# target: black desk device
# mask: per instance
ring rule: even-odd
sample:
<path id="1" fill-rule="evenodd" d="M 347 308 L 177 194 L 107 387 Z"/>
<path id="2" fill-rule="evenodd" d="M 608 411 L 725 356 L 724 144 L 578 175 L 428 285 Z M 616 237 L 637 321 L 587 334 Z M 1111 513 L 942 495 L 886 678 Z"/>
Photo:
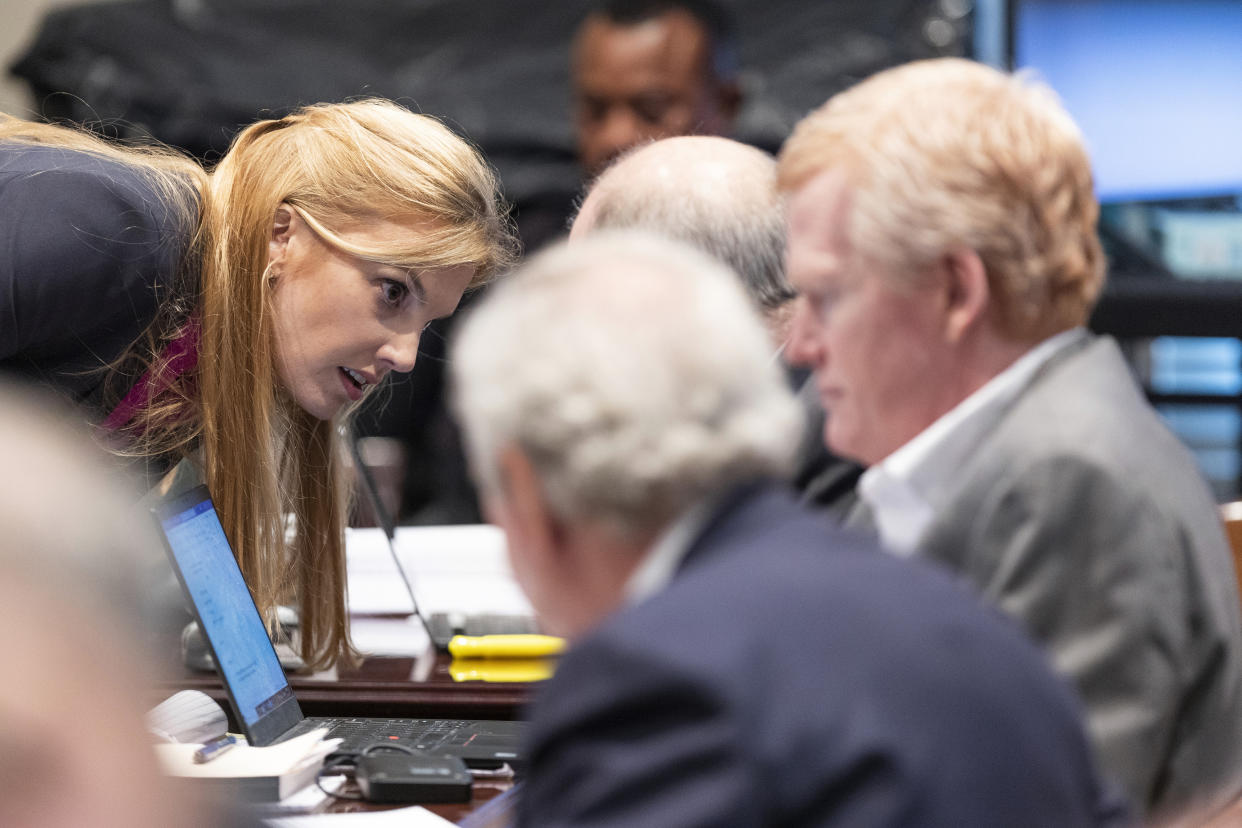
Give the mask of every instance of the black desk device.
<path id="1" fill-rule="evenodd" d="M 357 756 L 355 763 L 355 781 L 366 801 L 381 803 L 449 803 L 470 801 L 472 794 L 472 777 L 463 760 L 454 756 L 410 755 L 403 753 L 382 752 Z"/>

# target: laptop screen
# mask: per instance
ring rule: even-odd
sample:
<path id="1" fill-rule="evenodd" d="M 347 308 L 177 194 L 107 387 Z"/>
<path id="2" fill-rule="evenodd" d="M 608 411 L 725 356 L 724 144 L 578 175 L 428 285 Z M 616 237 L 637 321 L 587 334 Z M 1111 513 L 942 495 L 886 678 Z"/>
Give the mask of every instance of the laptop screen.
<path id="1" fill-rule="evenodd" d="M 264 625 L 241 573 L 206 487 L 198 487 L 186 497 L 162 507 L 158 515 L 171 555 L 211 648 L 223 680 L 248 733 L 262 717 L 293 697 Z"/>

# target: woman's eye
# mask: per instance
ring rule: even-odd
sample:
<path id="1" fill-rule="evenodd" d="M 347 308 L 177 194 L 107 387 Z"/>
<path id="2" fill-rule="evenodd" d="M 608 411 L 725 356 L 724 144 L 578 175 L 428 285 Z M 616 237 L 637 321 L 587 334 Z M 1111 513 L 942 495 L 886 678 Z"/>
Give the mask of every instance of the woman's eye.
<path id="1" fill-rule="evenodd" d="M 409 293 L 409 288 L 404 283 L 393 280 L 386 279 L 381 282 L 381 292 L 382 298 L 385 304 L 393 308 L 400 307 Z"/>

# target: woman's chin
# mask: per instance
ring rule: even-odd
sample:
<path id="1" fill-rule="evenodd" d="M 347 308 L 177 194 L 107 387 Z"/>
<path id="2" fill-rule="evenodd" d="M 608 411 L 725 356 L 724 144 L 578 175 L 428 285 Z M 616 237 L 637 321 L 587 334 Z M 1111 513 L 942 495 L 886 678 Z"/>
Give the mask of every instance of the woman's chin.
<path id="1" fill-rule="evenodd" d="M 323 397 L 318 396 L 313 398 L 301 398 L 295 397 L 294 401 L 305 413 L 318 420 L 329 421 L 336 417 L 348 404 L 348 400 Z"/>

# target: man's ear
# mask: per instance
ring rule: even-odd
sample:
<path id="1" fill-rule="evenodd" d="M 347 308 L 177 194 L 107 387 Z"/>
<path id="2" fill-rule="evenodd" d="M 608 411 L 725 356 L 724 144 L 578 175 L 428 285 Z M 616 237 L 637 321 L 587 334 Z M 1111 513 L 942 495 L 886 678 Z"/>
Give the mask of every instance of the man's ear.
<path id="1" fill-rule="evenodd" d="M 945 319 L 944 329 L 949 342 L 959 342 L 985 318 L 991 298 L 990 289 L 985 266 L 976 252 L 968 248 L 962 247 L 953 249 L 942 256 L 940 264 L 944 278 Z"/>
<path id="2" fill-rule="evenodd" d="M 499 494 L 510 530 L 519 532 L 526 548 L 559 557 L 563 551 L 565 533 L 560 522 L 551 512 L 540 481 L 528 456 L 518 446 L 510 445 L 502 449 L 498 459 Z"/>
<path id="3" fill-rule="evenodd" d="M 277 264 L 283 257 L 293 230 L 295 220 L 293 210 L 287 204 L 283 203 L 278 206 L 273 219 L 271 234 L 269 240 L 269 255 L 268 260 L 269 266 Z"/>

